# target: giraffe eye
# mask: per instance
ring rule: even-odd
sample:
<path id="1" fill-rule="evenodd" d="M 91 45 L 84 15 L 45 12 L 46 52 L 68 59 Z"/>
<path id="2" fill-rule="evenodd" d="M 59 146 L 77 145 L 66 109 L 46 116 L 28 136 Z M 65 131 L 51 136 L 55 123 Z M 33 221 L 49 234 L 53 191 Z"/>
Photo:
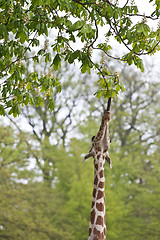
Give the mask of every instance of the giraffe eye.
<path id="1" fill-rule="evenodd" d="M 91 139 L 92 143 L 95 137 L 94 135 Z"/>

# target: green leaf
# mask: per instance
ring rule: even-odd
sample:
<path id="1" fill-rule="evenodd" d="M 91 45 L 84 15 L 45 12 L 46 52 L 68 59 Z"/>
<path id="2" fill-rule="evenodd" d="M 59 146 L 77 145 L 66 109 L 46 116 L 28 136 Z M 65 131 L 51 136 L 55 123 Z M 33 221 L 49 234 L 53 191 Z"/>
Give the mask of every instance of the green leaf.
<path id="1" fill-rule="evenodd" d="M 0 115 L 6 116 L 5 115 L 5 110 L 3 105 L 1 103 L 0 106 Z"/>
<path id="2" fill-rule="evenodd" d="M 26 89 L 29 90 L 33 88 L 32 83 L 33 82 L 28 82 L 26 86 Z"/>
<path id="3" fill-rule="evenodd" d="M 24 102 L 26 106 L 28 103 L 32 105 L 34 104 L 34 100 L 32 95 L 28 92 L 27 92 L 24 98 L 25 99 Z"/>
<path id="4" fill-rule="evenodd" d="M 46 52 L 44 51 L 46 50 L 43 49 L 39 50 L 37 54 L 40 55 L 42 55 Z"/>
<path id="5" fill-rule="evenodd" d="M 115 90 L 111 90 L 111 95 L 112 99 L 116 94 L 116 91 Z"/>
<path id="6" fill-rule="evenodd" d="M 71 31 L 75 31 L 82 28 L 85 23 L 86 22 L 82 20 L 78 20 L 78 21 L 74 23 L 70 29 Z"/>
<path id="7" fill-rule="evenodd" d="M 148 36 L 148 34 L 150 31 L 150 29 L 148 25 L 143 23 L 139 23 L 138 25 L 137 23 L 137 31 L 138 33 L 142 33 L 146 36 Z"/>
<path id="8" fill-rule="evenodd" d="M 142 29 L 143 27 L 143 32 L 145 36 L 148 36 L 148 32 L 150 32 L 150 29 L 148 25 L 147 24 L 143 24 Z"/>
<path id="9" fill-rule="evenodd" d="M 80 60 L 81 58 L 81 52 L 78 50 L 74 51 L 76 52 L 71 53 L 68 59 L 69 64 L 70 63 L 73 63 L 75 59 L 76 59 Z"/>
<path id="10" fill-rule="evenodd" d="M 60 94 L 61 90 L 61 86 L 60 83 L 57 87 L 57 92 L 59 92 Z"/>
<path id="11" fill-rule="evenodd" d="M 125 88 L 121 82 L 120 87 L 121 91 L 124 92 L 125 92 Z"/>
<path id="12" fill-rule="evenodd" d="M 159 41 L 160 41 L 160 29 L 158 29 L 156 35 L 156 40 Z"/>
<path id="13" fill-rule="evenodd" d="M 97 98 L 100 99 L 102 95 L 102 91 L 100 90 L 96 92 Z"/>
<path id="14" fill-rule="evenodd" d="M 135 64 L 137 67 L 138 68 L 140 68 L 143 73 L 144 71 L 144 69 L 143 60 L 138 57 L 136 57 L 133 59 Z"/>
<path id="15" fill-rule="evenodd" d="M 46 64 L 47 62 L 51 62 L 51 54 L 50 53 L 46 53 L 45 56 L 45 60 Z"/>
<path id="16" fill-rule="evenodd" d="M 118 86 L 117 84 L 116 89 L 118 92 L 121 88 L 121 86 L 119 85 Z"/>
<path id="17" fill-rule="evenodd" d="M 91 25 L 85 23 L 82 28 L 81 31 L 81 33 L 85 34 L 83 33 L 88 33 L 92 32 L 92 29 Z"/>
<path id="18" fill-rule="evenodd" d="M 55 71 L 59 68 L 61 67 L 61 59 L 60 54 L 57 53 L 53 60 L 53 61 L 51 65 L 52 66 L 53 64 L 53 67 Z"/>
<path id="19" fill-rule="evenodd" d="M 18 115 L 22 112 L 21 111 L 20 107 L 18 103 L 16 103 L 11 109 L 9 112 L 9 116 L 11 114 L 13 114 L 14 117 L 18 117 L 16 116 Z"/>
<path id="20" fill-rule="evenodd" d="M 26 33 L 23 31 L 20 36 L 20 41 L 22 44 L 26 41 L 27 37 Z"/>
<path id="21" fill-rule="evenodd" d="M 51 99 L 49 99 L 48 102 L 48 108 L 51 110 L 53 110 L 55 106 L 55 103 L 53 98 Z"/>
<path id="22" fill-rule="evenodd" d="M 88 72 L 90 75 L 90 68 L 88 64 L 82 64 L 81 71 L 83 73 Z"/>

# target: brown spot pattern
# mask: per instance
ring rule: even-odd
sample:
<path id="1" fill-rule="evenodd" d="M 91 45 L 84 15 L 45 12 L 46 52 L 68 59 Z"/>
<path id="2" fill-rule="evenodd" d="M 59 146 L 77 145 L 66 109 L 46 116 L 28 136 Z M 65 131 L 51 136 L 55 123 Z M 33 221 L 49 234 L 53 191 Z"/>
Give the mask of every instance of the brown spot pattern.
<path id="1" fill-rule="evenodd" d="M 100 240 L 98 236 L 94 236 L 94 239 L 92 240 Z"/>
<path id="2" fill-rule="evenodd" d="M 98 164 L 95 164 L 95 168 L 98 172 Z"/>
<path id="3" fill-rule="evenodd" d="M 104 170 L 101 170 L 99 173 L 100 178 L 102 178 L 104 175 Z"/>
<path id="4" fill-rule="evenodd" d="M 97 225 L 99 225 L 103 226 L 103 217 L 102 216 L 98 216 L 96 222 Z"/>
<path id="5" fill-rule="evenodd" d="M 97 187 L 98 180 L 97 175 L 94 180 L 94 183 Z"/>
<path id="6" fill-rule="evenodd" d="M 99 199 L 103 197 L 104 197 L 104 192 L 99 190 L 98 192 L 97 199 Z"/>
<path id="7" fill-rule="evenodd" d="M 94 235 L 94 236 L 93 240 L 104 240 L 104 234 L 99 231 L 95 228 L 94 227 L 94 233 L 93 231 Z"/>
<path id="8" fill-rule="evenodd" d="M 94 200 L 93 202 L 92 200 L 92 204 L 91 208 L 93 208 L 95 204 Z"/>
<path id="9" fill-rule="evenodd" d="M 98 237 L 100 233 L 100 231 L 99 231 L 95 228 L 94 228 L 93 232 L 95 236 L 97 236 Z"/>
<path id="10" fill-rule="evenodd" d="M 100 203 L 96 203 L 96 207 L 98 211 L 104 211 L 104 204 Z"/>
<path id="11" fill-rule="evenodd" d="M 105 152 L 109 151 L 108 150 L 108 148 L 106 148 L 102 151 Z"/>
<path id="12" fill-rule="evenodd" d="M 93 194 L 94 199 L 96 195 L 96 189 L 94 187 Z"/>
<path id="13" fill-rule="evenodd" d="M 100 234 L 99 240 L 104 240 L 104 235 L 105 234 L 101 233 Z"/>
<path id="14" fill-rule="evenodd" d="M 94 158 L 94 170 L 95 174 L 94 181 L 94 185 L 101 189 L 102 190 L 99 190 L 95 188 L 93 190 L 93 198 L 97 197 L 96 198 L 97 200 L 105 197 L 104 192 L 104 188 L 105 184 L 102 178 L 104 177 L 104 169 L 102 169 L 102 167 L 104 168 L 105 162 L 97 161 L 98 160 L 102 157 L 104 160 L 106 155 L 105 152 L 109 151 L 108 150 L 108 148 L 106 146 L 104 150 L 100 148 L 102 147 L 101 146 L 100 139 L 103 133 L 101 128 L 100 131 L 95 138 L 92 146 L 94 146 L 95 153 Z M 89 236 L 93 237 L 92 238 L 92 240 L 104 240 L 106 235 L 105 216 L 102 216 L 98 215 L 97 217 L 96 211 L 98 211 L 105 214 L 105 205 L 104 201 L 105 199 L 102 200 L 99 200 L 103 202 L 100 202 L 92 201 L 91 214 L 91 221 L 90 219 L 91 224 L 94 224 L 94 228 L 89 227 Z M 96 225 L 98 225 L 102 226 L 102 232 L 99 231 L 96 227 Z M 105 124 L 104 119 L 102 123 L 103 125 Z M 99 171 L 99 167 L 101 168 L 100 172 Z M 99 183 L 99 178 L 101 178 L 100 182 Z M 103 154 L 102 152 L 103 150 Z"/>
<path id="15" fill-rule="evenodd" d="M 94 208 L 91 212 L 91 224 L 93 224 L 95 219 L 95 212 Z"/>
<path id="16" fill-rule="evenodd" d="M 101 181 L 98 186 L 100 188 L 104 188 L 104 182 Z"/>

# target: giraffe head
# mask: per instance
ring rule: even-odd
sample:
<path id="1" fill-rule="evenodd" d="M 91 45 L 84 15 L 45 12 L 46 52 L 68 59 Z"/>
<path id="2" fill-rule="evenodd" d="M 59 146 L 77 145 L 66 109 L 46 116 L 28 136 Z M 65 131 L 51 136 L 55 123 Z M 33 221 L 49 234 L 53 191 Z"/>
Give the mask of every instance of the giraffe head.
<path id="1" fill-rule="evenodd" d="M 92 143 L 93 141 L 95 137 L 96 136 L 92 136 L 91 141 Z M 112 141 L 112 140 L 111 138 L 110 141 L 110 145 Z"/>

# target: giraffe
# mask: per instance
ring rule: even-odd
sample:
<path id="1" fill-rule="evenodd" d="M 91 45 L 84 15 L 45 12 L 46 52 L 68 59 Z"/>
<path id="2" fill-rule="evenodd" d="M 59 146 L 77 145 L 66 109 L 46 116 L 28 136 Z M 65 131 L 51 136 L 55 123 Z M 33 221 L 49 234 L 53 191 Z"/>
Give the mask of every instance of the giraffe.
<path id="1" fill-rule="evenodd" d="M 105 240 L 106 238 L 106 228 L 105 207 L 105 182 L 104 171 L 105 161 L 106 159 L 112 169 L 111 162 L 108 152 L 110 146 L 109 127 L 109 122 L 111 118 L 110 110 L 109 112 L 107 106 L 107 110 L 104 111 L 104 113 L 100 127 L 100 128 L 96 136 L 92 138 L 92 146 L 88 154 L 84 157 L 83 162 L 88 158 L 92 156 L 94 159 L 94 185 L 92 199 L 92 203 L 90 216 L 89 235 L 88 240 Z"/>

